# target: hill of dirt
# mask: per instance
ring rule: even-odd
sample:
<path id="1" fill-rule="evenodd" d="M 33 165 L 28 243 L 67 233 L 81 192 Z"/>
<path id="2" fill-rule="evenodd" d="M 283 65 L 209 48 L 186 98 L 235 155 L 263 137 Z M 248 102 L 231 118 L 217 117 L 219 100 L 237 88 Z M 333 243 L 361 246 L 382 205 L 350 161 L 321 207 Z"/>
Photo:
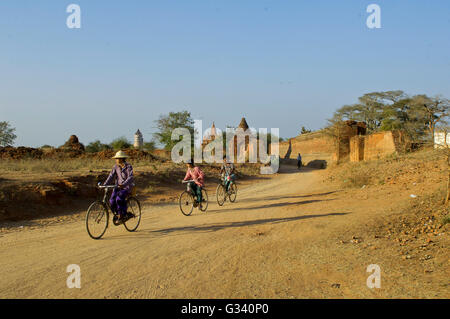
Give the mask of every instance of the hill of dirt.
<path id="1" fill-rule="evenodd" d="M 17 221 L 48 217 L 63 214 L 70 214 L 79 207 L 85 209 L 87 204 L 96 198 L 100 198 L 102 193 L 96 186 L 98 182 L 103 182 L 109 174 L 109 170 L 84 170 L 80 171 L 45 173 L 14 172 L 14 176 L 8 175 L 0 176 L 0 223 L 6 221 Z M 156 203 L 168 201 L 174 201 L 181 191 L 183 187 L 179 181 L 185 177 L 185 166 L 181 164 L 176 164 L 158 161 L 151 164 L 151 166 L 134 167 L 134 173 L 137 190 L 140 197 L 151 203 Z M 250 179 L 259 173 L 259 165 L 245 164 L 247 165 L 238 165 L 238 177 L 242 180 Z M 220 165 L 201 165 L 208 183 L 216 184 L 218 180 Z M 134 158 L 147 158 L 148 153 L 139 151 L 127 152 L 134 156 L 130 161 Z M 111 154 L 106 151 L 94 154 L 100 158 L 109 159 Z"/>
<path id="2" fill-rule="evenodd" d="M 368 259 L 378 256 L 382 260 L 379 251 L 388 252 L 407 264 L 401 265 L 425 273 L 442 272 L 449 260 L 449 243 L 448 232 L 450 228 L 450 207 L 444 203 L 448 173 L 446 159 L 441 152 L 431 149 L 426 149 L 405 155 L 396 155 L 385 159 L 367 162 L 351 163 L 333 167 L 325 173 L 324 182 L 338 185 L 347 192 L 352 195 L 353 201 L 367 201 L 377 195 L 386 198 L 378 210 L 385 210 L 389 213 L 355 229 L 349 234 L 340 236 L 341 245 L 359 245 L 362 254 L 366 253 Z M 391 206 L 397 201 L 396 197 L 408 193 L 409 202 L 393 210 Z M 448 287 L 448 281 L 441 284 Z"/>
<path id="3" fill-rule="evenodd" d="M 0 159 L 12 160 L 35 159 L 68 159 L 85 158 L 98 160 L 111 159 L 117 151 L 111 150 L 107 150 L 94 153 L 89 153 L 84 151 L 84 148 L 73 146 L 75 147 L 47 148 L 43 149 L 24 147 L 0 147 Z M 165 160 L 145 151 L 133 149 L 126 150 L 126 154 L 130 156 L 130 160 L 133 160 L 165 161 Z"/>

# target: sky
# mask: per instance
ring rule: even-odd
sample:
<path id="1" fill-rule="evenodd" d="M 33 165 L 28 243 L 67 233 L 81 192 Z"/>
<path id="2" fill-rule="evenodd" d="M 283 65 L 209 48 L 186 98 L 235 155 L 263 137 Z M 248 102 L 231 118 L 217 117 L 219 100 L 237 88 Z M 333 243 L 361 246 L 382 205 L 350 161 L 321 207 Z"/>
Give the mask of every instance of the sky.
<path id="1" fill-rule="evenodd" d="M 356 103 L 359 96 L 369 92 L 387 90 L 403 90 L 407 93 L 450 96 L 450 0 L 423 1 L 409 0 L 336 1 L 240 0 L 125 1 L 83 0 L 0 0 L 0 121 L 8 121 L 16 130 L 16 146 L 62 145 L 73 133 L 85 144 L 98 139 L 109 144 L 115 137 L 125 136 L 131 140 L 138 127 L 147 142 L 155 131 L 155 121 L 163 113 L 189 110 L 194 119 L 203 120 L 204 130 L 214 121 L 217 127 L 237 126 L 243 116 L 253 128 L 279 128 L 282 138 L 297 136 L 302 126 L 315 130 L 323 127 L 336 109 L 346 104 Z M 68 29 L 66 7 L 73 2 L 81 7 L 81 29 Z M 368 4 L 377 3 L 381 9 L 381 29 L 369 29 L 366 24 Z"/>

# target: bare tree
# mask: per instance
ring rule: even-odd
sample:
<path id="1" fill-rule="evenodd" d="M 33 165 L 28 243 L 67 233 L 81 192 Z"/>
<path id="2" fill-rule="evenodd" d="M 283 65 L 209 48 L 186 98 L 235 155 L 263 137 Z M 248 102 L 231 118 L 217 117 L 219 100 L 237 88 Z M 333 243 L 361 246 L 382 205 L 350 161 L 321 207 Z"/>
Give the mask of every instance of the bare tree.
<path id="1" fill-rule="evenodd" d="M 429 97 L 425 95 L 418 95 L 414 97 L 414 99 L 416 104 L 420 106 L 425 118 L 425 123 L 431 136 L 431 140 L 433 140 L 435 131 L 438 124 L 442 124 L 443 125 L 447 123 L 446 119 L 447 119 L 449 115 L 450 105 L 450 100 L 446 99 L 441 96 Z"/>
<path id="2" fill-rule="evenodd" d="M 9 146 L 13 144 L 17 136 L 14 133 L 16 128 L 12 128 L 8 122 L 0 122 L 0 146 Z"/>

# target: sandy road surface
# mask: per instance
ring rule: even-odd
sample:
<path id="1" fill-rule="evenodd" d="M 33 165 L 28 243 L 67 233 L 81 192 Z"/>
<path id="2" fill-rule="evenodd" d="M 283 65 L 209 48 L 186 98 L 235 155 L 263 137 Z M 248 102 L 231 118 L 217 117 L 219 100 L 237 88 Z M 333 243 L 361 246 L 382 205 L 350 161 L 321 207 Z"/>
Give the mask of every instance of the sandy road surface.
<path id="1" fill-rule="evenodd" d="M 352 225 L 357 225 L 377 209 L 364 210 L 346 205 L 339 192 L 321 183 L 318 171 L 297 172 L 292 168 L 285 168 L 284 172 L 270 179 L 239 188 L 237 202 L 220 207 L 215 202 L 214 185 L 209 189 L 210 205 L 206 214 L 196 209 L 191 217 L 184 217 L 176 204 L 152 206 L 144 206 L 143 217 L 137 233 L 127 233 L 123 227 L 110 227 L 102 240 L 96 241 L 88 238 L 83 219 L 32 229 L 24 229 L 2 234 L 0 238 L 0 298 L 284 298 L 339 297 L 418 297 L 425 296 L 414 290 L 410 282 L 398 280 L 388 271 L 381 290 L 371 290 L 366 287 L 366 266 L 374 262 L 348 246 L 342 247 L 336 243 L 336 234 L 345 234 Z M 67 274 L 66 267 L 70 264 L 78 264 L 81 268 L 82 289 L 68 289 L 66 285 Z"/>

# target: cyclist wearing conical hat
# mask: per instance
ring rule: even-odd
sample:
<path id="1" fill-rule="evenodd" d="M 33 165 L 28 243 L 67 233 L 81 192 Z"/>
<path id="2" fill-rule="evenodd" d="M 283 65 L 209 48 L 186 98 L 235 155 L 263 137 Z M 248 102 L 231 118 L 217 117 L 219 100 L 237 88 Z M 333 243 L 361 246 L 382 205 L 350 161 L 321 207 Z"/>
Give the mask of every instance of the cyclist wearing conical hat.
<path id="1" fill-rule="evenodd" d="M 109 203 L 110 203 L 111 209 L 119 214 L 119 220 L 123 219 L 127 213 L 127 208 L 126 199 L 128 195 L 130 195 L 132 187 L 134 187 L 133 167 L 125 160 L 129 157 L 126 153 L 120 150 L 115 154 L 116 155 L 112 158 L 116 160 L 116 165 L 112 169 L 108 177 L 102 185 L 107 185 L 115 179 L 115 185 L 117 186 L 112 193 Z"/>

